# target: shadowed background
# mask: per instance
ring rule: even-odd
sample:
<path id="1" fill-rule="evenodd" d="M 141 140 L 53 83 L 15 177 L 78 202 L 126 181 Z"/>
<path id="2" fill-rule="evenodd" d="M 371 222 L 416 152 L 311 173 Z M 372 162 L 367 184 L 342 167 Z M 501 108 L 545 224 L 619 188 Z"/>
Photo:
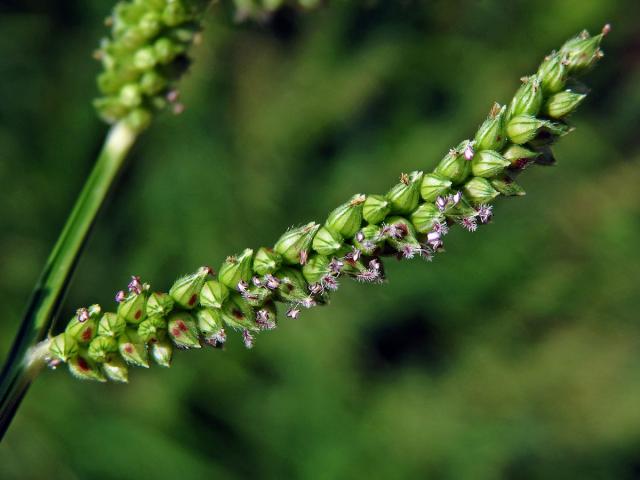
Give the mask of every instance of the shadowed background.
<path id="1" fill-rule="evenodd" d="M 355 193 L 384 193 L 404 170 L 431 169 L 448 149 L 473 134 L 494 101 L 508 102 L 521 76 L 533 72 L 545 54 L 585 27 L 596 33 L 608 21 L 614 28 L 603 44 L 606 56 L 586 80 L 594 91 L 572 120 L 578 128 L 556 146 L 557 167 L 529 169 L 521 178 L 527 197 L 499 201 L 493 224 L 472 234 L 456 229 L 447 239 L 447 252 L 432 263 L 387 261 L 388 283 L 380 287 L 345 282 L 328 307 L 305 311 L 298 321 L 283 319 L 277 331 L 259 336 L 252 352 L 233 334 L 225 350 L 177 351 L 172 368 L 131 369 L 129 385 L 81 383 L 64 371 L 45 371 L 30 390 L 0 450 L 0 476 L 4 479 L 255 478 L 640 479 L 640 252 L 640 35 L 637 27 L 638 1 L 480 1 L 334 2 L 306 13 L 287 7 L 265 22 L 235 25 L 230 11 L 218 5 L 212 8 L 191 72 L 180 85 L 186 110 L 179 118 L 165 113 L 141 139 L 101 215 L 72 284 L 63 313 L 66 320 L 80 306 L 96 302 L 113 308 L 113 295 L 134 274 L 164 289 L 178 276 L 207 263 L 216 268 L 229 253 L 273 243 L 287 226 L 317 219 Z M 31 289 L 92 164 L 106 129 L 91 109 L 97 65 L 90 53 L 106 30 L 101 22 L 112 6 L 109 1 L 1 1 L 0 7 L 0 359 L 6 355 Z"/>

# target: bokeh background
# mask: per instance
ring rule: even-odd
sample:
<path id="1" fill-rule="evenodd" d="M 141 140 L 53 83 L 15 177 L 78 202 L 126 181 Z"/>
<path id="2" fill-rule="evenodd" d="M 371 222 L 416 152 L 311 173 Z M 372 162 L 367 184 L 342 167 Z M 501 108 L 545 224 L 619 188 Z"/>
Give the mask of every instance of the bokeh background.
<path id="1" fill-rule="evenodd" d="M 472 234 L 457 229 L 448 237 L 447 252 L 434 262 L 388 262 L 388 285 L 372 286 L 345 282 L 329 307 L 316 309 L 261 336 L 251 352 L 234 336 L 224 351 L 178 352 L 172 369 L 132 370 L 129 385 L 82 383 L 63 371 L 46 371 L 32 387 L 0 449 L 1 479 L 139 479 L 143 478 L 386 479 L 640 479 L 640 37 L 638 0 L 332 2 L 307 13 L 288 7 L 268 19 L 237 24 L 229 7 L 213 6 L 192 70 L 181 85 L 186 110 L 180 117 L 164 114 L 140 140 L 94 231 L 69 292 L 63 315 L 69 318 L 78 306 L 96 302 L 111 306 L 113 295 L 135 273 L 159 287 L 205 263 L 215 267 L 230 253 L 272 242 L 290 225 L 318 219 L 355 192 L 385 192 L 401 171 L 432 168 L 448 149 L 473 134 L 494 100 L 508 102 L 521 76 L 533 71 L 546 53 L 583 28 L 597 31 L 608 21 L 614 28 L 605 43 L 606 56 L 588 80 L 594 91 L 573 119 L 578 129 L 557 145 L 558 166 L 528 170 L 521 180 L 529 195 L 499 202 L 493 224 Z M 5 357 L 31 289 L 100 146 L 106 127 L 97 120 L 90 105 L 98 66 L 90 54 L 105 30 L 103 22 L 111 1 L 14 0 L 0 2 L 0 357 Z"/>

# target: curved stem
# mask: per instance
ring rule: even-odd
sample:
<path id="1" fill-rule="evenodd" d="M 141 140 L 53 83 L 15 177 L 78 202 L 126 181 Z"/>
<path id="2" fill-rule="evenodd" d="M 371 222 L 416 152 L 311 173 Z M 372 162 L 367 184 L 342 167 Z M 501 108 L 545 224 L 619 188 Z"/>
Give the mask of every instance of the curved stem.
<path id="1" fill-rule="evenodd" d="M 17 409 L 30 384 L 44 365 L 44 356 L 47 350 L 49 333 L 52 328 L 56 314 L 62 302 L 79 256 L 98 213 L 113 182 L 121 168 L 128 153 L 138 134 L 124 123 L 118 123 L 110 130 L 97 160 L 49 257 L 39 280 L 33 291 L 20 327 L 0 376 L 0 439 L 4 436 Z"/>

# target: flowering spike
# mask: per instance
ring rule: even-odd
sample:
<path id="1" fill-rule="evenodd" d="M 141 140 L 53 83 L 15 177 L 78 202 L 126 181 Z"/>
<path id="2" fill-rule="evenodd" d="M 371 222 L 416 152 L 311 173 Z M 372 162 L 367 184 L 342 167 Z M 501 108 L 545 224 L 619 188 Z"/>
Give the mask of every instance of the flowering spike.
<path id="1" fill-rule="evenodd" d="M 349 201 L 339 206 L 330 213 L 325 224 L 327 229 L 344 237 L 349 238 L 353 236 L 360 229 L 362 222 L 362 217 L 363 205 L 366 199 L 365 195 L 357 194 L 352 197 Z"/>
<path id="2" fill-rule="evenodd" d="M 383 221 L 386 216 L 391 212 L 391 204 L 383 195 L 368 195 L 363 205 L 363 217 L 369 224 L 376 225 Z"/>
<path id="3" fill-rule="evenodd" d="M 227 257 L 225 261 L 219 269 L 218 278 L 220 282 L 230 288 L 235 289 L 240 280 L 249 281 L 252 275 L 251 269 L 253 253 L 253 249 L 245 249 L 240 256 L 233 256 Z"/>
<path id="4" fill-rule="evenodd" d="M 185 309 L 192 309 L 198 304 L 199 294 L 207 278 L 211 272 L 210 267 L 202 267 L 194 273 L 180 278 L 176 280 L 169 291 L 169 295 L 172 297 L 176 304 Z"/>
<path id="5" fill-rule="evenodd" d="M 185 0 L 118 2 L 110 19 L 112 38 L 104 39 L 96 56 L 102 63 L 104 70 L 98 77 L 98 85 L 103 95 L 94 102 L 99 114 L 109 123 L 124 121 L 134 128 L 142 130 L 150 123 L 151 108 L 160 109 L 167 105 L 164 98 L 184 71 L 185 55 L 188 47 L 196 41 L 199 27 L 197 22 L 204 11 L 205 2 Z"/>
<path id="6" fill-rule="evenodd" d="M 167 330 L 171 339 L 178 348 L 200 348 L 199 334 L 196 322 L 191 314 L 184 312 L 174 312 L 167 318 Z"/>
<path id="7" fill-rule="evenodd" d="M 317 223 L 312 222 L 300 227 L 291 229 L 281 236 L 274 246 L 274 250 L 282 256 L 284 261 L 289 264 L 304 264 L 307 258 L 308 251 L 311 246 L 313 238 L 320 227 Z"/>
<path id="8" fill-rule="evenodd" d="M 108 312 L 101 316 L 98 306 L 80 309 L 62 334 L 51 338 L 47 360 L 52 367 L 66 360 L 74 373 L 84 378 L 126 380 L 127 370 L 121 360 L 148 367 L 147 352 L 161 365 L 169 366 L 173 350 L 171 335 L 178 346 L 199 346 L 201 334 L 209 345 L 219 345 L 227 339 L 223 324 L 240 331 L 247 346 L 253 346 L 253 333 L 275 327 L 276 301 L 287 303 L 287 318 L 298 318 L 301 309 L 327 303 L 327 294 L 338 288 L 338 280 L 348 275 L 362 282 L 380 283 L 385 275 L 379 256 L 418 257 L 429 259 L 442 248 L 449 226 L 460 225 L 470 231 L 491 220 L 493 197 L 525 194 L 512 179 L 531 163 L 546 165 L 555 162 L 550 146 L 571 129 L 565 121 L 552 122 L 554 118 L 564 119 L 584 97 L 564 89 L 567 73 L 582 71 L 601 56 L 598 45 L 601 39 L 584 34 L 566 43 L 560 52 L 545 59 L 538 72 L 527 79 L 508 108 L 495 105 L 473 139 L 463 141 L 444 158 L 433 173 L 406 173 L 386 195 L 357 196 L 331 213 L 324 229 L 313 223 L 291 230 L 281 237 L 274 249 L 260 248 L 254 258 L 252 249 L 226 260 L 216 281 L 198 278 L 211 273 L 208 269 L 172 288 L 172 296 L 160 293 L 149 294 L 149 286 L 133 276 L 127 291 L 117 293 L 118 314 Z M 135 69 L 135 77 L 124 78 L 110 66 L 100 80 L 100 88 L 110 92 L 102 107 L 130 125 L 148 122 L 151 107 L 178 107 L 179 93 L 168 79 L 175 59 L 184 55 L 185 42 L 193 41 L 194 30 L 168 27 L 167 22 L 178 22 L 183 14 L 173 0 L 165 19 L 166 0 L 138 0 L 126 4 L 135 10 L 140 5 L 162 5 L 161 12 L 154 17 L 146 10 L 127 18 L 125 28 L 131 68 Z M 105 47 L 99 56 L 105 65 L 115 65 L 113 49 Z M 198 321 L 183 310 L 192 309 Z M 536 118 L 541 104 L 543 116 Z M 112 350 L 116 341 L 119 354 Z"/>

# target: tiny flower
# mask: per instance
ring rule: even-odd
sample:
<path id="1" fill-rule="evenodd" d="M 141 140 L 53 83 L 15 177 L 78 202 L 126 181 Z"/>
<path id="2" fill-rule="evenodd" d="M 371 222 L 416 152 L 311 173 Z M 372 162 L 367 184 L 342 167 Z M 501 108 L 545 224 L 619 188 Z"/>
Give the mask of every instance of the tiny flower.
<path id="1" fill-rule="evenodd" d="M 122 290 L 121 290 L 117 292 L 115 296 L 115 300 L 118 304 L 119 303 L 123 302 L 126 297 L 126 293 Z"/>
<path id="2" fill-rule="evenodd" d="M 438 196 L 435 201 L 436 206 L 437 206 L 440 211 L 444 211 L 446 208 L 449 202 L 449 198 L 447 197 L 442 196 Z"/>
<path id="3" fill-rule="evenodd" d="M 316 301 L 311 297 L 305 297 L 307 298 L 303 298 L 300 302 L 300 305 L 308 309 L 313 307 L 317 305 Z"/>
<path id="4" fill-rule="evenodd" d="M 289 318 L 296 319 L 298 318 L 300 313 L 300 309 L 296 306 L 292 306 L 287 310 L 286 315 Z"/>
<path id="5" fill-rule="evenodd" d="M 265 285 L 268 289 L 273 290 L 277 289 L 280 285 L 280 280 L 276 277 L 271 274 L 265 274 L 264 279 Z"/>
<path id="6" fill-rule="evenodd" d="M 457 205 L 461 200 L 462 199 L 462 195 L 460 191 L 457 191 L 456 193 L 449 196 L 450 201 L 453 205 Z"/>
<path id="7" fill-rule="evenodd" d="M 435 222 L 432 228 L 433 232 L 437 233 L 441 236 L 448 234 L 448 230 L 449 228 L 446 222 L 442 222 L 438 221 L 439 222 Z"/>
<path id="8" fill-rule="evenodd" d="M 321 280 L 321 284 L 325 289 L 333 291 L 337 290 L 339 285 L 338 282 L 334 276 L 330 275 L 325 275 Z"/>
<path id="9" fill-rule="evenodd" d="M 475 216 L 465 216 L 467 217 L 463 217 L 460 221 L 461 226 L 470 232 L 475 232 L 477 229 L 477 222 Z"/>
<path id="10" fill-rule="evenodd" d="M 129 292 L 139 295 L 142 291 L 143 287 L 139 276 L 132 276 L 130 281 L 128 285 L 128 288 Z"/>
<path id="11" fill-rule="evenodd" d="M 227 337 L 226 333 L 224 329 L 222 329 L 216 333 L 214 337 L 215 341 L 219 343 L 220 344 L 222 344 L 226 342 Z"/>
<path id="12" fill-rule="evenodd" d="M 492 206 L 488 204 L 480 204 L 476 209 L 477 215 L 481 222 L 483 223 L 487 223 L 491 218 L 493 213 L 492 210 Z"/>
<path id="13" fill-rule="evenodd" d="M 320 295 L 324 292 L 324 288 L 322 284 L 318 282 L 319 283 L 314 283 L 309 285 L 309 290 L 312 295 Z"/>
<path id="14" fill-rule="evenodd" d="M 276 328 L 276 324 L 271 318 L 270 312 L 265 309 L 261 309 L 256 312 L 256 324 L 263 330 L 272 330 Z"/>
<path id="15" fill-rule="evenodd" d="M 360 259 L 361 255 L 361 251 L 357 249 L 354 248 L 353 250 L 348 253 L 344 256 L 344 260 L 348 263 L 352 265 L 354 265 Z"/>
<path id="16" fill-rule="evenodd" d="M 252 334 L 247 330 L 246 329 L 242 331 L 242 337 L 244 344 L 247 349 L 249 349 L 253 348 L 254 344 L 254 338 Z"/>
<path id="17" fill-rule="evenodd" d="M 239 292 L 244 295 L 244 294 L 248 293 L 248 290 L 249 286 L 247 282 L 243 280 L 240 280 L 237 285 L 236 287 Z"/>
<path id="18" fill-rule="evenodd" d="M 381 281 L 381 276 L 379 270 L 368 269 L 361 272 L 356 275 L 356 279 L 361 282 L 368 283 L 376 283 Z"/>
<path id="19" fill-rule="evenodd" d="M 473 158 L 475 153 L 473 147 L 473 142 L 469 142 L 466 146 L 463 153 L 466 160 L 469 161 Z"/>
<path id="20" fill-rule="evenodd" d="M 406 259 L 410 259 L 414 258 L 415 255 L 420 253 L 420 248 L 415 246 L 411 244 L 404 244 L 401 248 L 399 254 L 400 252 L 401 257 Z"/>
<path id="21" fill-rule="evenodd" d="M 443 242 L 441 238 L 441 234 L 438 232 L 434 231 L 427 234 L 427 242 L 431 247 L 432 249 L 436 251 L 443 246 Z"/>
<path id="22" fill-rule="evenodd" d="M 252 278 L 252 282 L 254 286 L 258 287 L 262 287 L 263 285 L 261 280 L 259 276 L 255 275 Z"/>
<path id="23" fill-rule="evenodd" d="M 342 270 L 344 266 L 344 262 L 334 257 L 330 262 L 328 266 L 329 272 L 330 272 L 335 275 L 339 275 Z"/>
<path id="24" fill-rule="evenodd" d="M 78 322 L 83 323 L 89 319 L 89 312 L 87 308 L 81 308 L 77 310 L 76 315 Z"/>

